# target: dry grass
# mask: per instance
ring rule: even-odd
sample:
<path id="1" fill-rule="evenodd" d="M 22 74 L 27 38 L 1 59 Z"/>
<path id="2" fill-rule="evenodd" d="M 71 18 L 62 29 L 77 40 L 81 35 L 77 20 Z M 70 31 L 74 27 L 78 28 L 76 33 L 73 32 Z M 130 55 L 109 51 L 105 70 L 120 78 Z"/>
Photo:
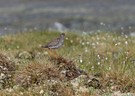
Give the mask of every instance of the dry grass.
<path id="1" fill-rule="evenodd" d="M 41 64 L 36 64 L 32 63 L 34 64 L 28 64 L 28 65 L 23 68 L 25 69 L 18 71 L 20 72 L 16 72 L 15 76 L 14 80 L 15 78 L 15 83 L 18 85 L 25 87 L 29 87 L 33 85 L 40 85 L 44 83 L 44 81 L 49 80 L 56 80 L 61 77 L 59 77 L 59 73 L 58 69 L 53 66 L 48 65 L 48 66 Z"/>
<path id="2" fill-rule="evenodd" d="M 14 80 L 12 79 L 15 73 L 16 68 L 15 63 L 10 60 L 9 58 L 2 54 L 0 54 L 0 84 L 1 88 L 4 88 L 8 87 L 13 86 L 12 81 Z"/>

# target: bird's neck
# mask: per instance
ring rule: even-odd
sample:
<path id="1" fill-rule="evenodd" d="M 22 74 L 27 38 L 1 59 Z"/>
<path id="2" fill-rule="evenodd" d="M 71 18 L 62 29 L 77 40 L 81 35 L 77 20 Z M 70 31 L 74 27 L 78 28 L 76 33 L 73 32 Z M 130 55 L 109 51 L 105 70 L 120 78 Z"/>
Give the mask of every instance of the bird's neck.
<path id="1" fill-rule="evenodd" d="M 65 36 L 61 35 L 61 39 L 64 39 L 64 37 Z"/>

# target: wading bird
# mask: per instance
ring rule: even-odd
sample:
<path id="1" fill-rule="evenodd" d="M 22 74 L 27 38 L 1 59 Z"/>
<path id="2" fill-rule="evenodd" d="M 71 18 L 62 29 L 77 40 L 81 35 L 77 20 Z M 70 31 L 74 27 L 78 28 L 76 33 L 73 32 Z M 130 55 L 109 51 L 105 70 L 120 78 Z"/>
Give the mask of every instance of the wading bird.
<path id="1" fill-rule="evenodd" d="M 41 46 L 43 48 L 52 49 L 56 49 L 60 48 L 63 44 L 64 43 L 65 33 L 61 33 L 59 37 L 53 40 L 45 45 Z M 52 53 L 50 52 L 49 52 L 50 54 Z M 50 51 L 51 51 L 51 50 L 50 49 Z M 56 52 L 55 53 L 56 55 Z"/>
<path id="2" fill-rule="evenodd" d="M 43 48 L 53 49 L 57 49 L 61 47 L 63 45 L 65 36 L 65 33 L 63 33 L 60 35 L 61 36 L 53 40 L 46 45 L 40 46 Z"/>

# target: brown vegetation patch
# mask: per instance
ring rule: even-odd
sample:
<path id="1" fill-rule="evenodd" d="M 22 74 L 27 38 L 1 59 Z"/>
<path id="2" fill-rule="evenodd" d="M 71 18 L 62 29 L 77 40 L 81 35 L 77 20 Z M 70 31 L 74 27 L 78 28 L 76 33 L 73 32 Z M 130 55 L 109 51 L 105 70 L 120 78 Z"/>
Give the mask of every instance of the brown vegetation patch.
<path id="1" fill-rule="evenodd" d="M 8 57 L 2 54 L 0 54 L 0 83 L 2 87 L 3 88 L 4 88 L 11 85 L 12 83 L 12 78 L 15 72 L 16 67 L 14 63 L 11 61 L 10 61 Z"/>
<path id="2" fill-rule="evenodd" d="M 73 62 L 75 61 L 64 59 L 66 58 L 60 57 L 56 57 L 58 58 L 52 58 L 51 60 L 55 62 L 55 64 L 59 70 L 62 75 L 64 80 L 68 81 L 76 78 L 81 75 L 86 75 L 88 74 L 84 71 L 76 67 L 75 63 Z"/>
<path id="3" fill-rule="evenodd" d="M 109 88 L 111 92 L 112 91 L 116 91 L 127 92 L 135 92 L 134 89 L 135 91 L 135 86 L 134 79 L 131 79 L 128 75 L 124 74 L 120 74 L 116 72 L 107 72 L 102 78 L 102 82 L 103 88 L 106 88 L 104 89 Z"/>
<path id="4" fill-rule="evenodd" d="M 73 94 L 75 94 L 73 90 L 70 86 L 65 85 L 62 83 L 55 83 L 57 84 L 50 85 L 49 88 L 50 92 L 49 90 L 49 95 L 54 96 L 76 96 Z"/>
<path id="5" fill-rule="evenodd" d="M 23 69 L 20 71 L 16 73 L 14 80 L 16 84 L 24 87 L 29 87 L 34 84 L 39 85 L 44 83 L 45 82 L 47 81 L 45 80 L 53 80 L 61 78 L 59 77 L 59 73 L 58 69 L 51 65 L 35 64 L 30 64 L 28 65 Z"/>

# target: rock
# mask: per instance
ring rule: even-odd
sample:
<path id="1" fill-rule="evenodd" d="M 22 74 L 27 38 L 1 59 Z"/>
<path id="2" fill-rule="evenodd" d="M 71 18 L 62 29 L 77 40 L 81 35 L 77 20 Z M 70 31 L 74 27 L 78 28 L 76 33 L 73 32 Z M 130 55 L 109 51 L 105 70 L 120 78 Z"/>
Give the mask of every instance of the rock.
<path id="1" fill-rule="evenodd" d="M 85 84 L 87 87 L 92 87 L 96 89 L 100 89 L 102 86 L 100 80 L 97 78 L 92 76 L 88 78 Z"/>
<path id="2" fill-rule="evenodd" d="M 65 32 L 67 29 L 62 23 L 58 22 L 54 22 L 54 24 L 52 26 L 51 25 L 49 29 L 51 30 L 55 30 L 56 32 L 56 30 L 60 32 Z"/>
<path id="3" fill-rule="evenodd" d="M 30 55 L 30 53 L 26 51 L 21 51 L 23 52 L 18 52 L 18 55 L 17 53 L 16 58 L 23 59 L 32 59 L 33 57 L 31 53 Z"/>
<path id="4" fill-rule="evenodd" d="M 135 94 L 133 93 L 121 93 L 120 91 L 117 91 L 113 92 L 111 96 L 135 96 Z"/>
<path id="5" fill-rule="evenodd" d="M 80 76 L 70 81 L 73 88 L 75 92 L 75 96 L 81 96 L 78 94 L 83 93 L 88 93 L 89 92 L 89 88 L 88 88 L 84 85 L 85 81 L 87 78 L 87 76 L 85 75 L 80 75 Z"/>

